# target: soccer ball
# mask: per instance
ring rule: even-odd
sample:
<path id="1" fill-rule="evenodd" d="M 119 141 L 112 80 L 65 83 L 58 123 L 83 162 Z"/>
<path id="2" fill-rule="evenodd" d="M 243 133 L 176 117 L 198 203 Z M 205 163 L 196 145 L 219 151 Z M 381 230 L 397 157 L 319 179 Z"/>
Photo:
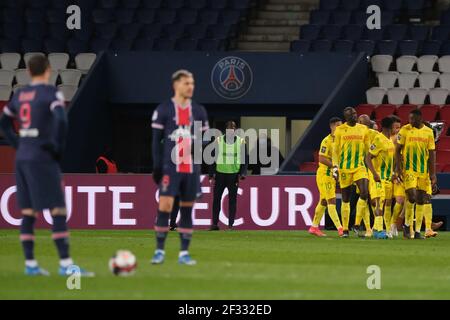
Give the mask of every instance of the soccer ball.
<path id="1" fill-rule="evenodd" d="M 137 260 L 134 254 L 127 250 L 118 250 L 110 260 L 109 263 L 109 267 L 111 271 L 114 275 L 123 276 L 128 276 L 134 274 L 137 266 Z"/>

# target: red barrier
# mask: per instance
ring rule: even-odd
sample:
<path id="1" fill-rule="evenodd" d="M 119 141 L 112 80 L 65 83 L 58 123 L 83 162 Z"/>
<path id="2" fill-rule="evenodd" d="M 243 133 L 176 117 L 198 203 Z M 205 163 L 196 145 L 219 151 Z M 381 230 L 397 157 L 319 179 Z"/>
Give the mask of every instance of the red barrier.
<path id="1" fill-rule="evenodd" d="M 64 179 L 66 199 L 69 216 L 69 226 L 74 229 L 152 229 L 155 217 L 157 201 L 157 190 L 150 175 L 66 175 Z M 235 225 L 237 229 L 248 230 L 266 229 L 275 230 L 301 230 L 310 225 L 318 199 L 318 193 L 314 176 L 254 176 L 242 181 L 239 190 L 237 215 Z M 20 214 L 16 204 L 14 175 L 0 175 L 0 228 L 16 228 L 20 223 Z M 196 228 L 207 228 L 211 222 L 212 190 L 207 179 L 202 178 L 202 185 L 203 197 L 196 203 L 193 215 Z M 47 209 L 43 213 L 36 226 L 47 228 L 51 223 L 51 217 Z M 223 197 L 223 211 L 227 212 L 227 190 Z M 221 213 L 220 220 L 222 224 L 227 225 L 227 218 L 226 214 Z"/>

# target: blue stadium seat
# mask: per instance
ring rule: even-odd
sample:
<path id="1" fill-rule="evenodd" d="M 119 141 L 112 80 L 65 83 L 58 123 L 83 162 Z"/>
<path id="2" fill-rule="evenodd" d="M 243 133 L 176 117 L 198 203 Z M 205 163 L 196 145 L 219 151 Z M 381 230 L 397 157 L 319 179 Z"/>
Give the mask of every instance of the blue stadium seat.
<path id="1" fill-rule="evenodd" d="M 450 26 L 444 25 L 439 25 L 434 27 L 433 26 L 432 35 L 432 39 L 435 40 L 439 40 L 443 41 L 449 39 L 450 35 Z"/>
<path id="2" fill-rule="evenodd" d="M 176 41 L 173 39 L 168 39 L 160 38 L 162 39 L 157 39 L 155 40 L 153 49 L 156 51 L 170 51 L 174 50 Z"/>
<path id="3" fill-rule="evenodd" d="M 193 51 L 197 50 L 198 40 L 194 39 L 179 39 L 176 44 L 175 49 L 179 51 Z"/>
<path id="4" fill-rule="evenodd" d="M 27 6 L 33 8 L 47 8 L 50 4 L 49 0 L 32 0 L 27 2 Z"/>
<path id="5" fill-rule="evenodd" d="M 69 34 L 69 30 L 66 28 L 66 24 L 64 23 L 56 23 L 54 24 L 50 24 L 48 29 L 48 33 L 50 38 L 56 39 L 64 41 L 68 38 Z"/>
<path id="6" fill-rule="evenodd" d="M 325 25 L 324 27 L 323 25 L 321 32 L 322 38 L 329 40 L 335 40 L 340 39 L 341 35 L 341 26 L 339 25 Z"/>
<path id="7" fill-rule="evenodd" d="M 312 43 L 311 47 L 311 51 L 316 52 L 327 52 L 331 51 L 332 47 L 332 41 L 328 40 L 314 40 Z"/>
<path id="8" fill-rule="evenodd" d="M 354 51 L 357 52 L 363 52 L 368 56 L 372 56 L 375 52 L 376 43 L 374 41 L 370 40 L 360 40 L 356 42 L 354 46 Z"/>
<path id="9" fill-rule="evenodd" d="M 88 47 L 88 43 L 84 41 L 78 39 L 72 38 L 67 43 L 67 50 L 70 56 L 75 57 L 77 54 L 82 53 L 89 52 Z"/>
<path id="10" fill-rule="evenodd" d="M 210 8 L 215 9 L 224 9 L 228 7 L 228 0 L 209 0 L 208 5 Z M 201 3 L 204 0 L 200 0 Z M 195 1 L 197 0 L 192 0 Z"/>
<path id="11" fill-rule="evenodd" d="M 177 23 L 173 24 L 164 26 L 163 32 L 164 38 L 172 39 L 176 39 L 175 40 L 183 37 L 184 35 L 184 33 L 185 25 L 180 23 Z"/>
<path id="12" fill-rule="evenodd" d="M 141 2 L 141 0 L 122 0 L 121 5 L 123 7 L 127 9 L 136 9 L 140 6 Z"/>
<path id="13" fill-rule="evenodd" d="M 221 51 L 224 49 L 220 40 L 212 39 L 200 39 L 198 45 L 198 49 L 202 51 Z"/>
<path id="14" fill-rule="evenodd" d="M 415 56 L 418 54 L 419 50 L 419 41 L 413 40 L 402 40 L 398 42 L 398 53 L 400 56 L 404 55 L 408 55 Z"/>
<path id="15" fill-rule="evenodd" d="M 44 43 L 44 52 L 48 53 L 65 52 L 66 50 L 66 45 L 65 41 L 63 41 L 56 39 L 46 39 Z"/>
<path id="16" fill-rule="evenodd" d="M 365 27 L 364 38 L 364 39 L 373 40 L 373 41 L 377 41 L 385 39 L 385 30 L 384 28 L 380 29 L 376 29 L 370 30 L 366 28 Z"/>
<path id="17" fill-rule="evenodd" d="M 198 16 L 198 10 L 194 9 L 184 9 L 186 10 L 179 11 L 178 14 L 178 21 L 182 23 L 187 25 L 190 24 L 194 24 L 197 22 Z"/>
<path id="18" fill-rule="evenodd" d="M 92 12 L 92 21 L 97 24 L 106 23 L 113 21 L 114 17 L 114 11 L 113 11 L 110 9 L 97 9 Z"/>
<path id="19" fill-rule="evenodd" d="M 344 10 L 351 11 L 355 11 L 359 9 L 361 4 L 361 0 L 346 0 L 341 2 L 340 7 Z"/>
<path id="20" fill-rule="evenodd" d="M 50 23 L 66 23 L 67 17 L 65 11 L 58 9 L 54 9 L 52 10 L 48 10 L 47 13 L 47 21 Z"/>
<path id="21" fill-rule="evenodd" d="M 446 55 L 450 55 L 450 41 L 446 41 L 442 43 L 440 50 L 440 55 L 444 56 Z"/>
<path id="22" fill-rule="evenodd" d="M 218 22 L 219 12 L 218 10 L 205 10 L 200 12 L 199 17 L 200 22 L 204 24 L 211 24 L 209 25 L 215 24 Z"/>
<path id="23" fill-rule="evenodd" d="M 408 26 L 403 24 L 394 24 L 386 27 L 386 39 L 393 40 L 397 40 L 397 41 L 405 39 L 407 34 L 408 28 Z"/>
<path id="24" fill-rule="evenodd" d="M 334 50 L 335 52 L 346 53 L 351 53 L 353 50 L 354 42 L 349 40 L 336 40 L 334 44 Z"/>
<path id="25" fill-rule="evenodd" d="M 384 9 L 391 11 L 399 12 L 402 9 L 403 5 L 403 0 L 385 0 L 383 4 Z"/>
<path id="26" fill-rule="evenodd" d="M 141 30 L 140 37 L 141 38 L 150 39 L 154 39 L 159 38 L 162 33 L 163 29 L 163 27 L 161 24 L 157 23 L 158 24 L 152 24 L 144 25 Z"/>
<path id="27" fill-rule="evenodd" d="M 305 53 L 309 52 L 311 44 L 309 40 L 296 40 L 292 42 L 291 41 L 290 50 L 292 52 Z"/>
<path id="28" fill-rule="evenodd" d="M 120 0 L 98 0 L 98 6 L 101 8 L 109 9 L 118 7 L 119 1 Z"/>
<path id="29" fill-rule="evenodd" d="M 15 23 L 4 23 L 3 26 L 3 34 L 5 38 L 12 39 L 19 39 L 23 35 L 25 31 L 22 24 L 17 22 L 13 22 Z"/>
<path id="30" fill-rule="evenodd" d="M 383 28 L 389 25 L 394 24 L 395 20 L 395 13 L 392 11 L 382 11 L 381 18 L 381 24 L 382 28 Z"/>
<path id="31" fill-rule="evenodd" d="M 152 39 L 137 39 L 134 44 L 134 50 L 139 51 L 151 51 L 153 50 L 154 40 Z"/>
<path id="32" fill-rule="evenodd" d="M 425 7 L 425 0 L 404 0 L 405 6 L 408 12 L 408 15 L 411 16 L 421 16 L 423 15 L 423 11 Z"/>
<path id="33" fill-rule="evenodd" d="M 73 35 L 73 37 L 82 41 L 86 42 L 90 40 L 94 31 L 94 25 L 90 24 L 84 24 L 83 28 L 76 30 L 71 31 L 71 32 Z"/>
<path id="34" fill-rule="evenodd" d="M 250 6 L 250 0 L 229 0 L 229 7 L 233 9 L 241 10 L 245 10 L 249 8 Z"/>
<path id="35" fill-rule="evenodd" d="M 184 5 L 184 0 L 166 0 L 164 1 L 167 8 L 174 9 L 179 9 L 183 7 Z"/>
<path id="36" fill-rule="evenodd" d="M 372 5 L 376 5 L 378 6 L 382 9 L 384 8 L 383 4 L 383 0 L 362 0 L 362 7 L 364 10 L 365 11 L 368 6 Z"/>
<path id="37" fill-rule="evenodd" d="M 430 27 L 425 25 L 410 25 L 409 27 L 409 31 L 410 39 L 420 41 L 424 41 L 427 39 L 428 39 L 430 32 Z"/>
<path id="38" fill-rule="evenodd" d="M 23 21 L 23 12 L 19 10 L 15 9 L 9 9 L 11 8 L 3 10 L 2 19 L 1 21 L 4 23 L 12 23 L 19 24 L 19 21 Z"/>
<path id="39" fill-rule="evenodd" d="M 24 3 L 22 2 L 24 1 L 10 0 L 2 0 L 4 7 L 9 8 L 23 8 Z"/>
<path id="40" fill-rule="evenodd" d="M 43 40 L 29 39 L 23 39 L 22 42 L 22 52 L 42 52 L 44 48 L 42 41 Z"/>
<path id="41" fill-rule="evenodd" d="M 133 41 L 129 39 L 115 38 L 110 44 L 109 49 L 117 52 L 118 51 L 130 51 L 132 47 Z"/>
<path id="42" fill-rule="evenodd" d="M 142 7 L 149 9 L 158 9 L 162 7 L 162 0 L 142 0 Z"/>
<path id="43" fill-rule="evenodd" d="M 305 25 L 301 26 L 300 33 L 300 39 L 313 40 L 318 39 L 320 34 L 321 27 L 317 25 L 313 25 L 309 24 L 310 25 Z"/>
<path id="44" fill-rule="evenodd" d="M 450 10 L 445 10 L 447 11 L 443 11 L 441 15 L 440 20 L 441 25 L 450 25 Z"/>
<path id="45" fill-rule="evenodd" d="M 220 19 L 221 23 L 225 24 L 226 25 L 231 25 L 239 23 L 241 16 L 241 12 L 237 10 L 225 10 L 221 12 Z"/>
<path id="46" fill-rule="evenodd" d="M 319 25 L 325 25 L 329 23 L 330 19 L 330 15 L 331 15 L 330 11 L 320 10 L 312 10 L 310 14 L 310 24 Z"/>
<path id="47" fill-rule="evenodd" d="M 365 11 L 354 11 L 352 15 L 352 19 L 351 20 L 352 24 L 360 25 L 362 26 L 366 26 L 366 24 L 368 16 Z"/>
<path id="48" fill-rule="evenodd" d="M 56 8 L 60 9 L 64 9 L 65 12 L 65 9 L 74 1 L 68 0 L 50 0 L 49 3 L 49 7 L 56 9 Z"/>
<path id="49" fill-rule="evenodd" d="M 377 42 L 377 53 L 383 55 L 389 55 L 393 56 L 396 55 L 397 47 L 397 41 L 391 40 L 381 40 Z"/>
<path id="50" fill-rule="evenodd" d="M 176 16 L 176 11 L 174 10 L 167 9 L 163 9 L 158 11 L 157 10 L 156 17 L 158 22 L 162 24 L 171 24 L 175 22 Z"/>
<path id="51" fill-rule="evenodd" d="M 111 41 L 111 39 L 108 39 L 96 38 L 92 40 L 90 44 L 90 52 L 98 53 L 102 51 L 107 51 L 109 48 Z"/>
<path id="52" fill-rule="evenodd" d="M 421 55 L 439 55 L 440 50 L 441 46 L 441 42 L 440 41 L 432 40 L 428 40 L 423 42 L 421 47 L 420 54 Z"/>
<path id="53" fill-rule="evenodd" d="M 119 37 L 122 39 L 128 40 L 132 40 L 136 39 L 140 32 L 142 27 L 142 25 L 138 23 L 130 23 L 132 24 L 128 24 L 120 26 L 118 32 Z"/>
<path id="54" fill-rule="evenodd" d="M 206 35 L 208 26 L 206 25 L 199 24 L 197 25 L 191 25 L 186 27 L 186 34 L 189 38 L 194 39 L 201 39 L 206 38 Z"/>
<path id="55" fill-rule="evenodd" d="M 145 24 L 151 24 L 155 22 L 155 18 L 156 14 L 155 10 L 151 9 L 146 9 L 142 10 L 138 10 L 136 15 L 137 19 L 137 22 Z"/>
<path id="56" fill-rule="evenodd" d="M 230 26 L 223 25 L 221 24 L 216 24 L 218 25 L 213 25 L 209 26 L 207 33 L 208 33 L 208 38 L 224 40 L 228 38 L 228 35 L 230 31 Z"/>
<path id="57" fill-rule="evenodd" d="M 343 26 L 342 33 L 342 38 L 344 39 L 356 41 L 356 40 L 360 40 L 363 36 L 364 27 L 359 25 L 345 25 L 347 26 Z"/>
<path id="58" fill-rule="evenodd" d="M 347 25 L 349 24 L 351 20 L 352 12 L 350 11 L 333 11 L 332 15 L 331 16 L 331 23 L 337 25 Z"/>
<path id="59" fill-rule="evenodd" d="M 0 49 L 2 53 L 17 52 L 21 52 L 21 45 L 19 41 L 15 39 L 2 39 L 0 42 Z"/>
<path id="60" fill-rule="evenodd" d="M 26 36 L 31 39 L 34 39 L 41 40 L 47 37 L 47 24 L 42 22 L 38 23 L 30 23 L 26 25 Z"/>
<path id="61" fill-rule="evenodd" d="M 187 0 L 186 3 L 186 7 L 194 9 L 204 9 L 207 5 L 207 1 L 205 0 Z M 216 1 L 212 1 L 213 3 Z"/>
<path id="62" fill-rule="evenodd" d="M 46 21 L 46 11 L 43 9 L 27 9 L 25 12 L 25 22 L 28 23 L 41 23 L 45 21 Z"/>
<path id="63" fill-rule="evenodd" d="M 135 10 L 131 9 L 121 9 L 115 11 L 115 22 L 121 24 L 129 24 L 133 22 L 134 20 Z"/>
<path id="64" fill-rule="evenodd" d="M 108 39 L 110 40 L 114 38 L 116 34 L 118 28 L 117 24 L 113 23 L 105 23 L 103 24 L 97 24 L 95 27 L 95 35 L 97 38 L 104 39 Z"/>
<path id="65" fill-rule="evenodd" d="M 340 0 L 320 0 L 320 9 L 323 10 L 336 10 L 339 6 Z"/>

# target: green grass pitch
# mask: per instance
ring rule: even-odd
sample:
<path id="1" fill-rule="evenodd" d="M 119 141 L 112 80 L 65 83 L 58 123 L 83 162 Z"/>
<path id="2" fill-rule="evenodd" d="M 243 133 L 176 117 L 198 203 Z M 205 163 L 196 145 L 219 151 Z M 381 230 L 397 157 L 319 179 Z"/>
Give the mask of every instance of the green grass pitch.
<path id="1" fill-rule="evenodd" d="M 424 240 L 388 240 L 358 239 L 353 236 L 349 239 L 339 239 L 336 232 L 328 231 L 328 238 L 316 238 L 303 231 L 227 231 L 215 232 L 199 231 L 194 234 L 191 253 L 198 263 L 195 267 L 177 265 L 179 239 L 177 233 L 170 232 L 166 249 L 166 262 L 159 266 L 151 266 L 149 260 L 154 248 L 154 236 L 152 231 L 71 231 L 71 249 L 75 262 L 97 274 L 95 278 L 81 280 L 81 290 L 67 290 L 65 278 L 56 275 L 57 265 L 56 252 L 48 231 L 37 231 L 36 244 L 36 254 L 41 266 L 54 273 L 49 277 L 32 278 L 23 276 L 23 260 L 17 230 L 0 230 L 0 299 L 450 299 L 450 233 L 441 232 L 437 238 Z M 127 278 L 113 276 L 108 269 L 108 260 L 116 249 L 129 249 L 138 257 L 138 268 L 135 275 Z M 366 286 L 368 265 L 378 265 L 381 269 L 381 289 L 369 290 Z"/>

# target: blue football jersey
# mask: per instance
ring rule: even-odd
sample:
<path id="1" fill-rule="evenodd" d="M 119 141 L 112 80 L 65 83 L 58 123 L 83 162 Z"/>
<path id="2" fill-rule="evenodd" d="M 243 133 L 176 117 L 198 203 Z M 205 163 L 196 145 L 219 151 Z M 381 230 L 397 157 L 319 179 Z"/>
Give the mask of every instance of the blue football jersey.
<path id="1" fill-rule="evenodd" d="M 30 84 L 19 90 L 15 94 L 4 110 L 5 115 L 16 118 L 19 124 L 19 146 L 16 155 L 16 160 L 48 161 L 52 160 L 52 156 L 42 148 L 43 145 L 55 143 L 56 137 L 52 137 L 52 131 L 54 118 L 52 112 L 54 108 L 60 107 L 64 108 L 65 103 L 63 94 L 53 86 L 45 84 Z"/>
<path id="2" fill-rule="evenodd" d="M 209 128 L 207 113 L 203 106 L 192 101 L 185 106 L 176 105 L 172 99 L 159 105 L 154 112 L 152 118 L 152 128 L 157 129 L 164 130 L 163 139 L 163 154 L 162 158 L 164 171 L 169 172 L 189 173 L 198 172 L 199 168 L 199 164 L 194 164 L 193 153 L 193 146 L 196 139 L 199 139 L 198 143 L 202 143 L 201 133 Z"/>

